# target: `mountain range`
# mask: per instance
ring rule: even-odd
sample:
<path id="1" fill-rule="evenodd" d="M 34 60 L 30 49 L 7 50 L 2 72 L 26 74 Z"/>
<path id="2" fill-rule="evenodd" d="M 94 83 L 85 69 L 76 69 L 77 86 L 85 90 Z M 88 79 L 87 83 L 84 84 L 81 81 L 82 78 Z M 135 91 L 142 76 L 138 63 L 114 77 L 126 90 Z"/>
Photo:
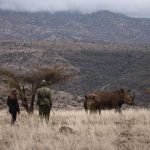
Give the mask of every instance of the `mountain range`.
<path id="1" fill-rule="evenodd" d="M 126 16 L 122 14 L 114 13 L 107 11 L 101 11 L 89 14 L 83 14 L 75 12 L 64 12 L 52 13 L 44 12 L 32 13 L 26 12 L 4 11 L 0 10 L 0 40 L 6 40 L 27 41 L 36 40 L 59 41 L 67 41 L 98 42 L 109 42 L 114 43 L 112 42 L 135 43 L 150 43 L 150 19 L 142 18 L 133 18 Z"/>

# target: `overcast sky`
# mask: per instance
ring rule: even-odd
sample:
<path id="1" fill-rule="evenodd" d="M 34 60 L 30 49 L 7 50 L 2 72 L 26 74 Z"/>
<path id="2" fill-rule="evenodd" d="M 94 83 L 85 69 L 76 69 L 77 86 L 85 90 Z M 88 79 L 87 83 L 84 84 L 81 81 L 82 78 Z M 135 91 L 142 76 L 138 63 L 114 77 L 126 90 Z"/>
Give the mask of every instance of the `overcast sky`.
<path id="1" fill-rule="evenodd" d="M 101 10 L 108 10 L 110 11 L 122 13 L 130 16 L 139 17 L 146 17 L 150 18 L 150 0 L 0 0 L 0 9 L 7 9 L 19 11 L 28 11 L 32 12 L 45 11 L 53 12 L 60 11 L 68 11 L 66 10 L 79 11 L 84 13 L 88 13 L 95 12 Z"/>

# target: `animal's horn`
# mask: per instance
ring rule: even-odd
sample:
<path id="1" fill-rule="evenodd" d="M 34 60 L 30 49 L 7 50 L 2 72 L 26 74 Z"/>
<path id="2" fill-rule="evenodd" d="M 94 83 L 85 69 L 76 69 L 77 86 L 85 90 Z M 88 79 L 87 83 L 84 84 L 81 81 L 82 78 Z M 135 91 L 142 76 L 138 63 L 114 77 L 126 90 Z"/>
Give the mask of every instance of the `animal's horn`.
<path id="1" fill-rule="evenodd" d="M 131 92 L 131 89 L 128 89 L 127 93 L 128 91 L 128 93 Z"/>
<path id="2" fill-rule="evenodd" d="M 121 92 L 124 92 L 124 89 L 120 89 Z"/>
<path id="3" fill-rule="evenodd" d="M 87 95 L 83 96 L 87 99 Z"/>

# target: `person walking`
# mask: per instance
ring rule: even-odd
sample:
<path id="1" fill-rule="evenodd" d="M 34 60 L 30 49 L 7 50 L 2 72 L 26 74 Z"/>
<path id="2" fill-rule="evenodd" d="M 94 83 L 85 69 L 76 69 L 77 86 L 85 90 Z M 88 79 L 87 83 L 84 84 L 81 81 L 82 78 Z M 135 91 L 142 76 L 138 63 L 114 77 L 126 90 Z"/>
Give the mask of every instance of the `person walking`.
<path id="1" fill-rule="evenodd" d="M 37 94 L 37 104 L 39 108 L 39 115 L 41 119 L 45 119 L 48 123 L 49 119 L 50 113 L 52 106 L 51 96 L 51 92 L 50 88 L 47 87 L 47 84 L 45 80 L 43 80 L 42 83 L 42 87 L 38 89 Z"/>
<path id="2" fill-rule="evenodd" d="M 15 121 L 16 123 L 17 113 L 20 114 L 20 110 L 17 96 L 17 90 L 16 89 L 12 89 L 11 94 L 8 96 L 7 100 L 7 104 L 9 108 L 9 113 L 10 113 L 12 117 L 11 120 L 11 124 L 14 125 Z"/>

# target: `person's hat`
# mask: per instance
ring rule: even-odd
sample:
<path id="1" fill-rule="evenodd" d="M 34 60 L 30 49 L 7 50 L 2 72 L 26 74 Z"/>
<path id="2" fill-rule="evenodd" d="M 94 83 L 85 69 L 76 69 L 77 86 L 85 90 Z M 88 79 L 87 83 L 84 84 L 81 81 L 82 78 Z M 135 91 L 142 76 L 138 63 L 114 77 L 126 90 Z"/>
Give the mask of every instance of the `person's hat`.
<path id="1" fill-rule="evenodd" d="M 47 82 L 46 84 L 46 80 L 42 80 L 42 86 L 46 86 Z"/>
<path id="2" fill-rule="evenodd" d="M 11 93 L 14 95 L 18 94 L 17 93 L 17 90 L 16 89 L 12 89 Z"/>

